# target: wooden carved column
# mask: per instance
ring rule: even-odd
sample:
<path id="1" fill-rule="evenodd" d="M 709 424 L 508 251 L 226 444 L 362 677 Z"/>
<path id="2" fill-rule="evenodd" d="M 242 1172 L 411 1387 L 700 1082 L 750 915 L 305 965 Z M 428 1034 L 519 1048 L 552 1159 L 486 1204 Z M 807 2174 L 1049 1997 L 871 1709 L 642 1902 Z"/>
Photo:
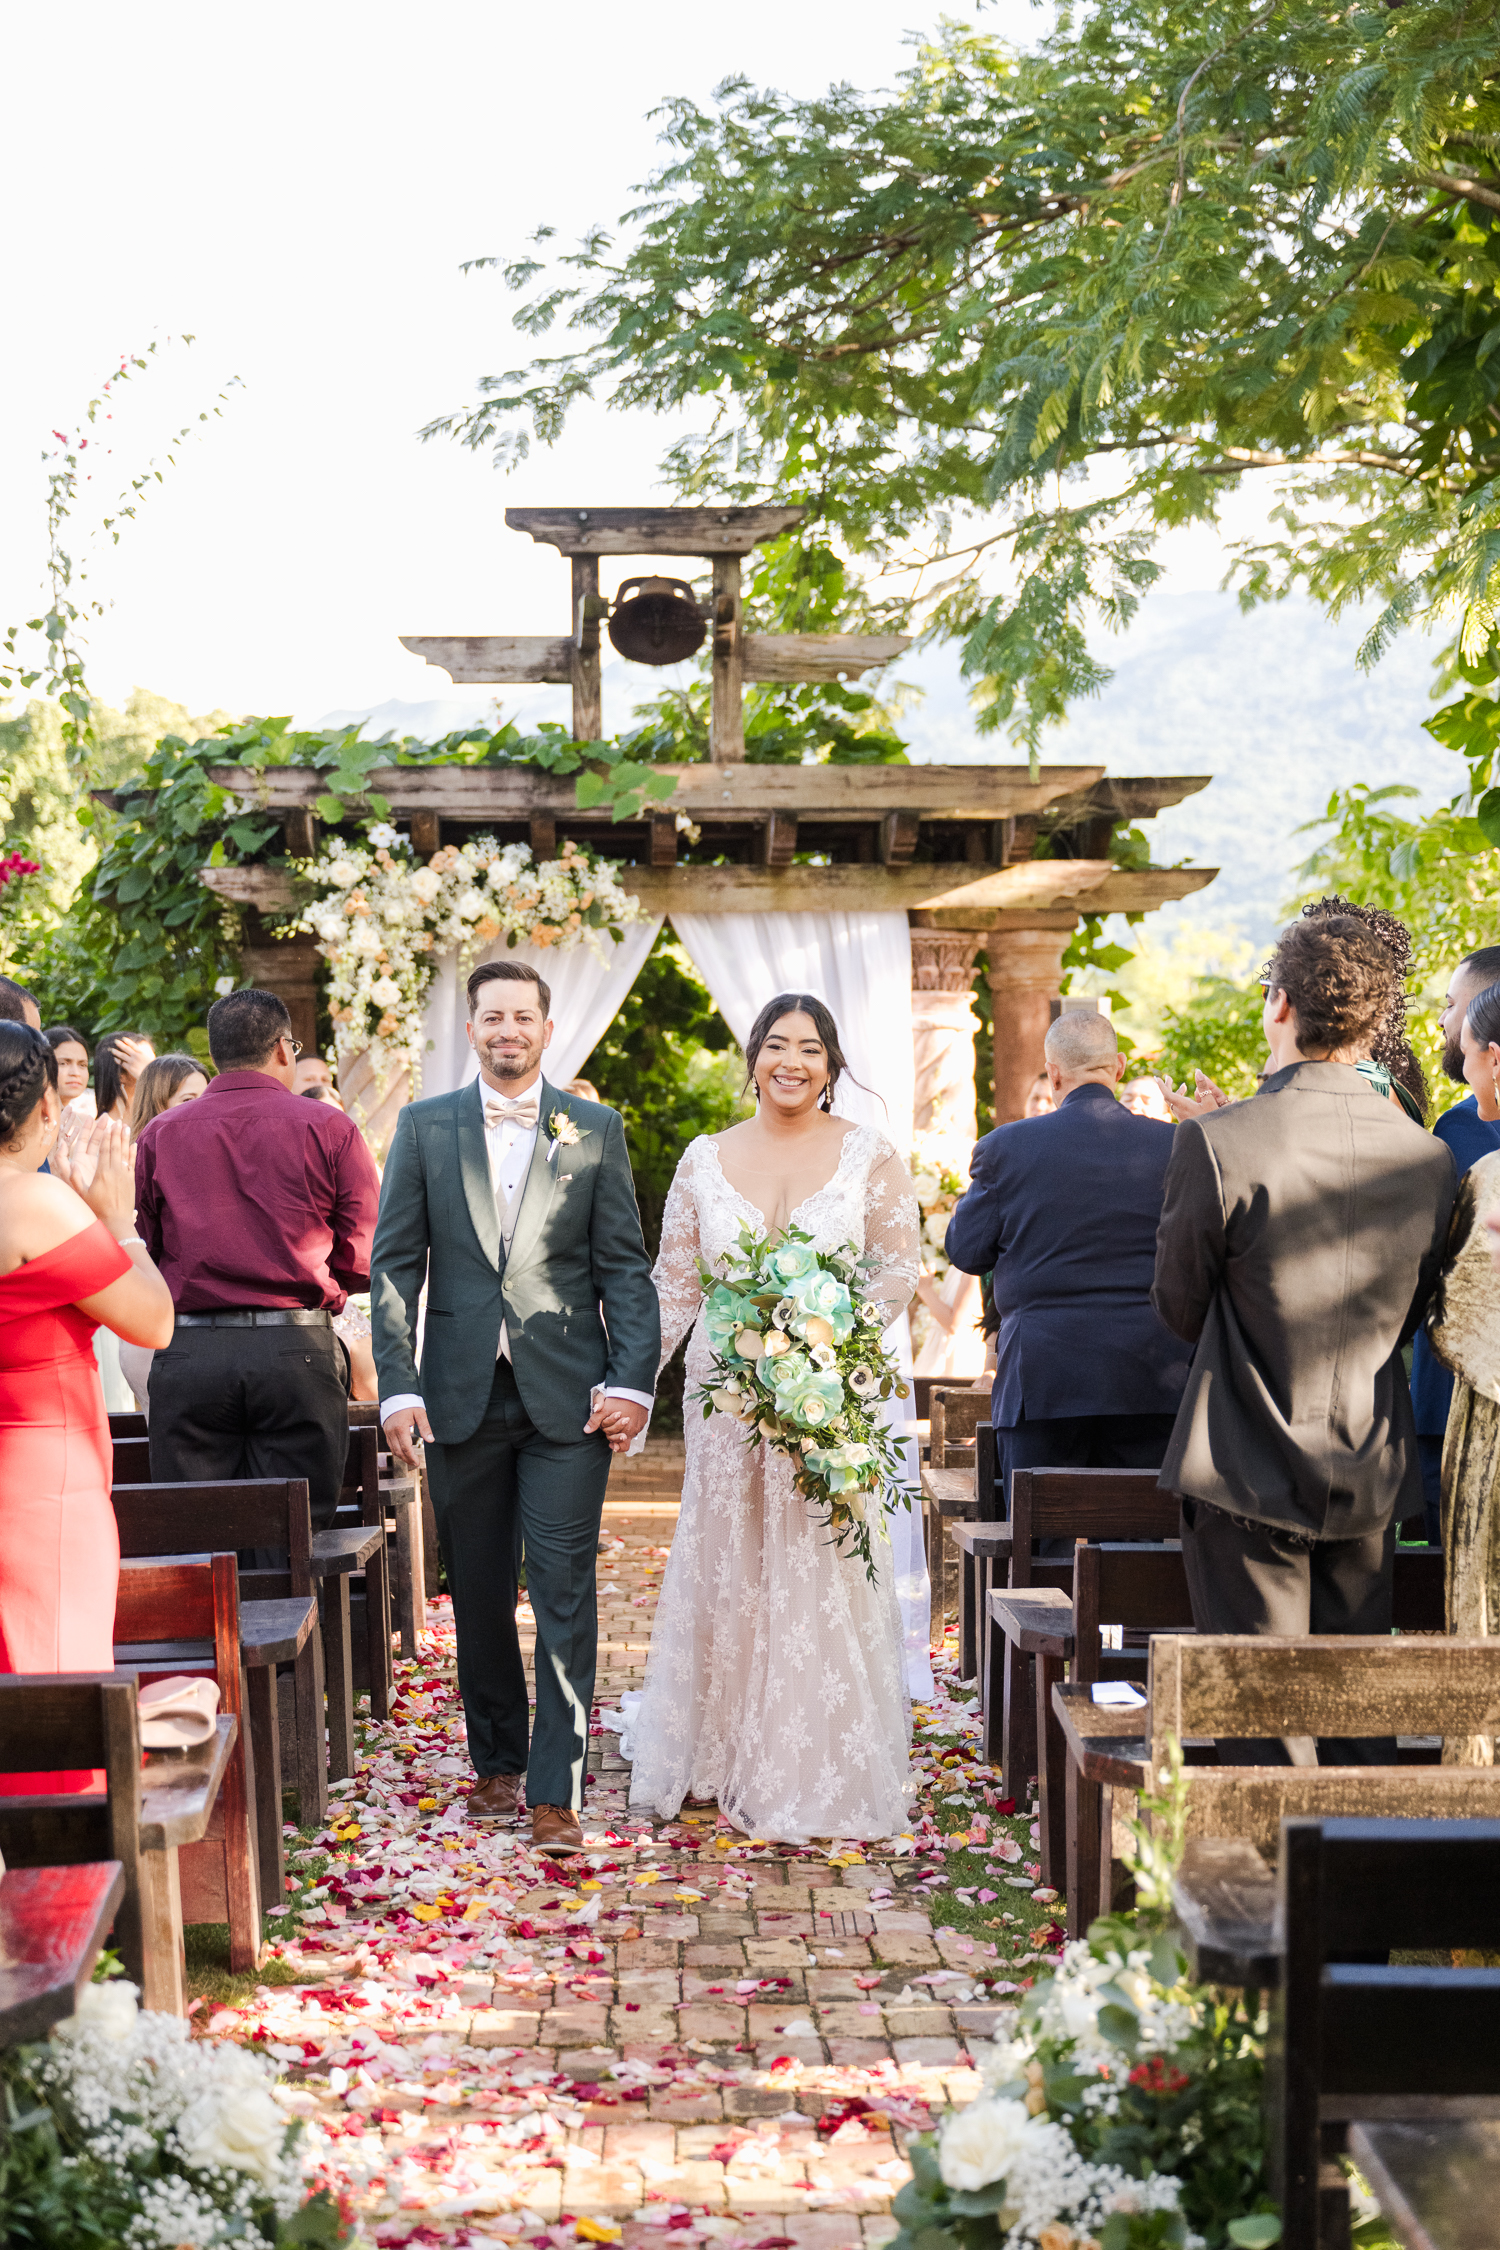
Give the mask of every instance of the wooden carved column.
<path id="1" fill-rule="evenodd" d="M 911 932 L 912 964 L 912 1019 L 915 1069 L 914 1139 L 919 1152 L 931 1162 L 949 1165 L 964 1179 L 976 1133 L 975 1072 L 975 1019 L 971 998 L 974 960 L 986 940 L 985 931 L 914 928 Z"/>
<path id="2" fill-rule="evenodd" d="M 996 1125 L 1023 1117 L 1027 1093 L 1044 1064 L 1044 1042 L 1050 1024 L 1052 1002 L 1059 995 L 1062 957 L 1077 923 L 1072 913 L 1043 913 L 1017 928 L 1006 924 L 988 937 L 993 1016 Z"/>

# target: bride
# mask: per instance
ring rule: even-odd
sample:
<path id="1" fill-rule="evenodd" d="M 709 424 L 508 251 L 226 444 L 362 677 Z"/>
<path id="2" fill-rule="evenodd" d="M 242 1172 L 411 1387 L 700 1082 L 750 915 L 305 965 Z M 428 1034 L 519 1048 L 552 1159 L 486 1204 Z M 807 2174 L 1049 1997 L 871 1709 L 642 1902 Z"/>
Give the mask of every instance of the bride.
<path id="1" fill-rule="evenodd" d="M 696 1395 L 711 1370 L 698 1259 L 712 1268 L 737 1242 L 742 1224 L 765 1237 L 794 1224 L 826 1252 L 850 1243 L 876 1260 L 863 1289 L 889 1326 L 911 1301 L 919 1270 L 918 1208 L 904 1163 L 882 1135 L 828 1114 L 844 1061 L 831 1012 L 808 994 L 780 994 L 759 1013 L 745 1046 L 758 1114 L 718 1136 L 696 1138 L 683 1154 L 667 1200 L 655 1280 L 661 1302 L 663 1363 L 692 1326 L 686 1364 L 686 1467 L 680 1515 L 658 1603 L 641 1705 L 631 1727 L 631 1809 L 675 1818 L 685 1797 L 714 1801 L 738 1828 L 773 1841 L 885 1838 L 907 1826 L 910 1787 L 902 1635 L 888 1539 L 876 1538 L 874 1582 L 857 1559 L 841 1555 L 794 1486 L 789 1465 L 764 1445 L 749 1447 L 741 1425 L 717 1412 L 704 1421 Z"/>

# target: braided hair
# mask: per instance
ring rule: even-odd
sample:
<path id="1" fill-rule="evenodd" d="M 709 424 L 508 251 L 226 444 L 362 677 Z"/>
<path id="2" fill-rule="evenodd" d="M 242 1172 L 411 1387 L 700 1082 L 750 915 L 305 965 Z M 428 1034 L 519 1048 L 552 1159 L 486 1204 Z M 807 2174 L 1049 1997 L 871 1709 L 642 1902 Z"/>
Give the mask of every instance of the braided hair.
<path id="1" fill-rule="evenodd" d="M 57 1089 L 58 1075 L 55 1053 L 42 1032 L 22 1023 L 0 1018 L 0 1145 L 13 1147 L 48 1087 Z"/>

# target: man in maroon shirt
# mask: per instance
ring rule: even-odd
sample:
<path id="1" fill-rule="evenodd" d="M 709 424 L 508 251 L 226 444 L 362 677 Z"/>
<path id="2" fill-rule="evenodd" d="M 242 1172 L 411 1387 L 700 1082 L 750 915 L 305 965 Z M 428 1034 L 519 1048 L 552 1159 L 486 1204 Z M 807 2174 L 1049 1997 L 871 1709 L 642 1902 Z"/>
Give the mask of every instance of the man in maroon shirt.
<path id="1" fill-rule="evenodd" d="M 243 988 L 217 1001 L 208 1014 L 209 1048 L 218 1072 L 202 1098 L 151 1120 L 136 1143 L 139 1234 L 174 1296 L 176 1323 L 172 1344 L 154 1358 L 149 1384 L 151 1470 L 161 1481 L 307 1477 L 315 1525 L 330 1521 L 341 1489 L 347 1448 L 348 1361 L 331 1324 L 350 1292 L 366 1290 L 380 1187 L 375 1166 L 355 1123 L 332 1106 L 295 1097 L 297 1047 L 283 1001 L 267 992 Z"/>

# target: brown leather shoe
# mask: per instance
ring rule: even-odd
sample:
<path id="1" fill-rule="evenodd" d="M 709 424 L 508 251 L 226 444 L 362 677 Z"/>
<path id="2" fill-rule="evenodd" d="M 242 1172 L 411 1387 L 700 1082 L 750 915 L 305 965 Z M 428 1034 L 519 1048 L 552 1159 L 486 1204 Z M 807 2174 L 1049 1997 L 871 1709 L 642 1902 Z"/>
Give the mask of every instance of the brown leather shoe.
<path id="1" fill-rule="evenodd" d="M 554 1853 L 580 1852 L 585 1848 L 578 1816 L 569 1808 L 541 1804 L 531 1807 L 532 1847 L 536 1850 Z"/>
<path id="2" fill-rule="evenodd" d="M 519 1796 L 523 1775 L 501 1775 L 482 1778 L 469 1797 L 467 1807 L 470 1817 L 514 1822 L 517 1817 Z"/>

